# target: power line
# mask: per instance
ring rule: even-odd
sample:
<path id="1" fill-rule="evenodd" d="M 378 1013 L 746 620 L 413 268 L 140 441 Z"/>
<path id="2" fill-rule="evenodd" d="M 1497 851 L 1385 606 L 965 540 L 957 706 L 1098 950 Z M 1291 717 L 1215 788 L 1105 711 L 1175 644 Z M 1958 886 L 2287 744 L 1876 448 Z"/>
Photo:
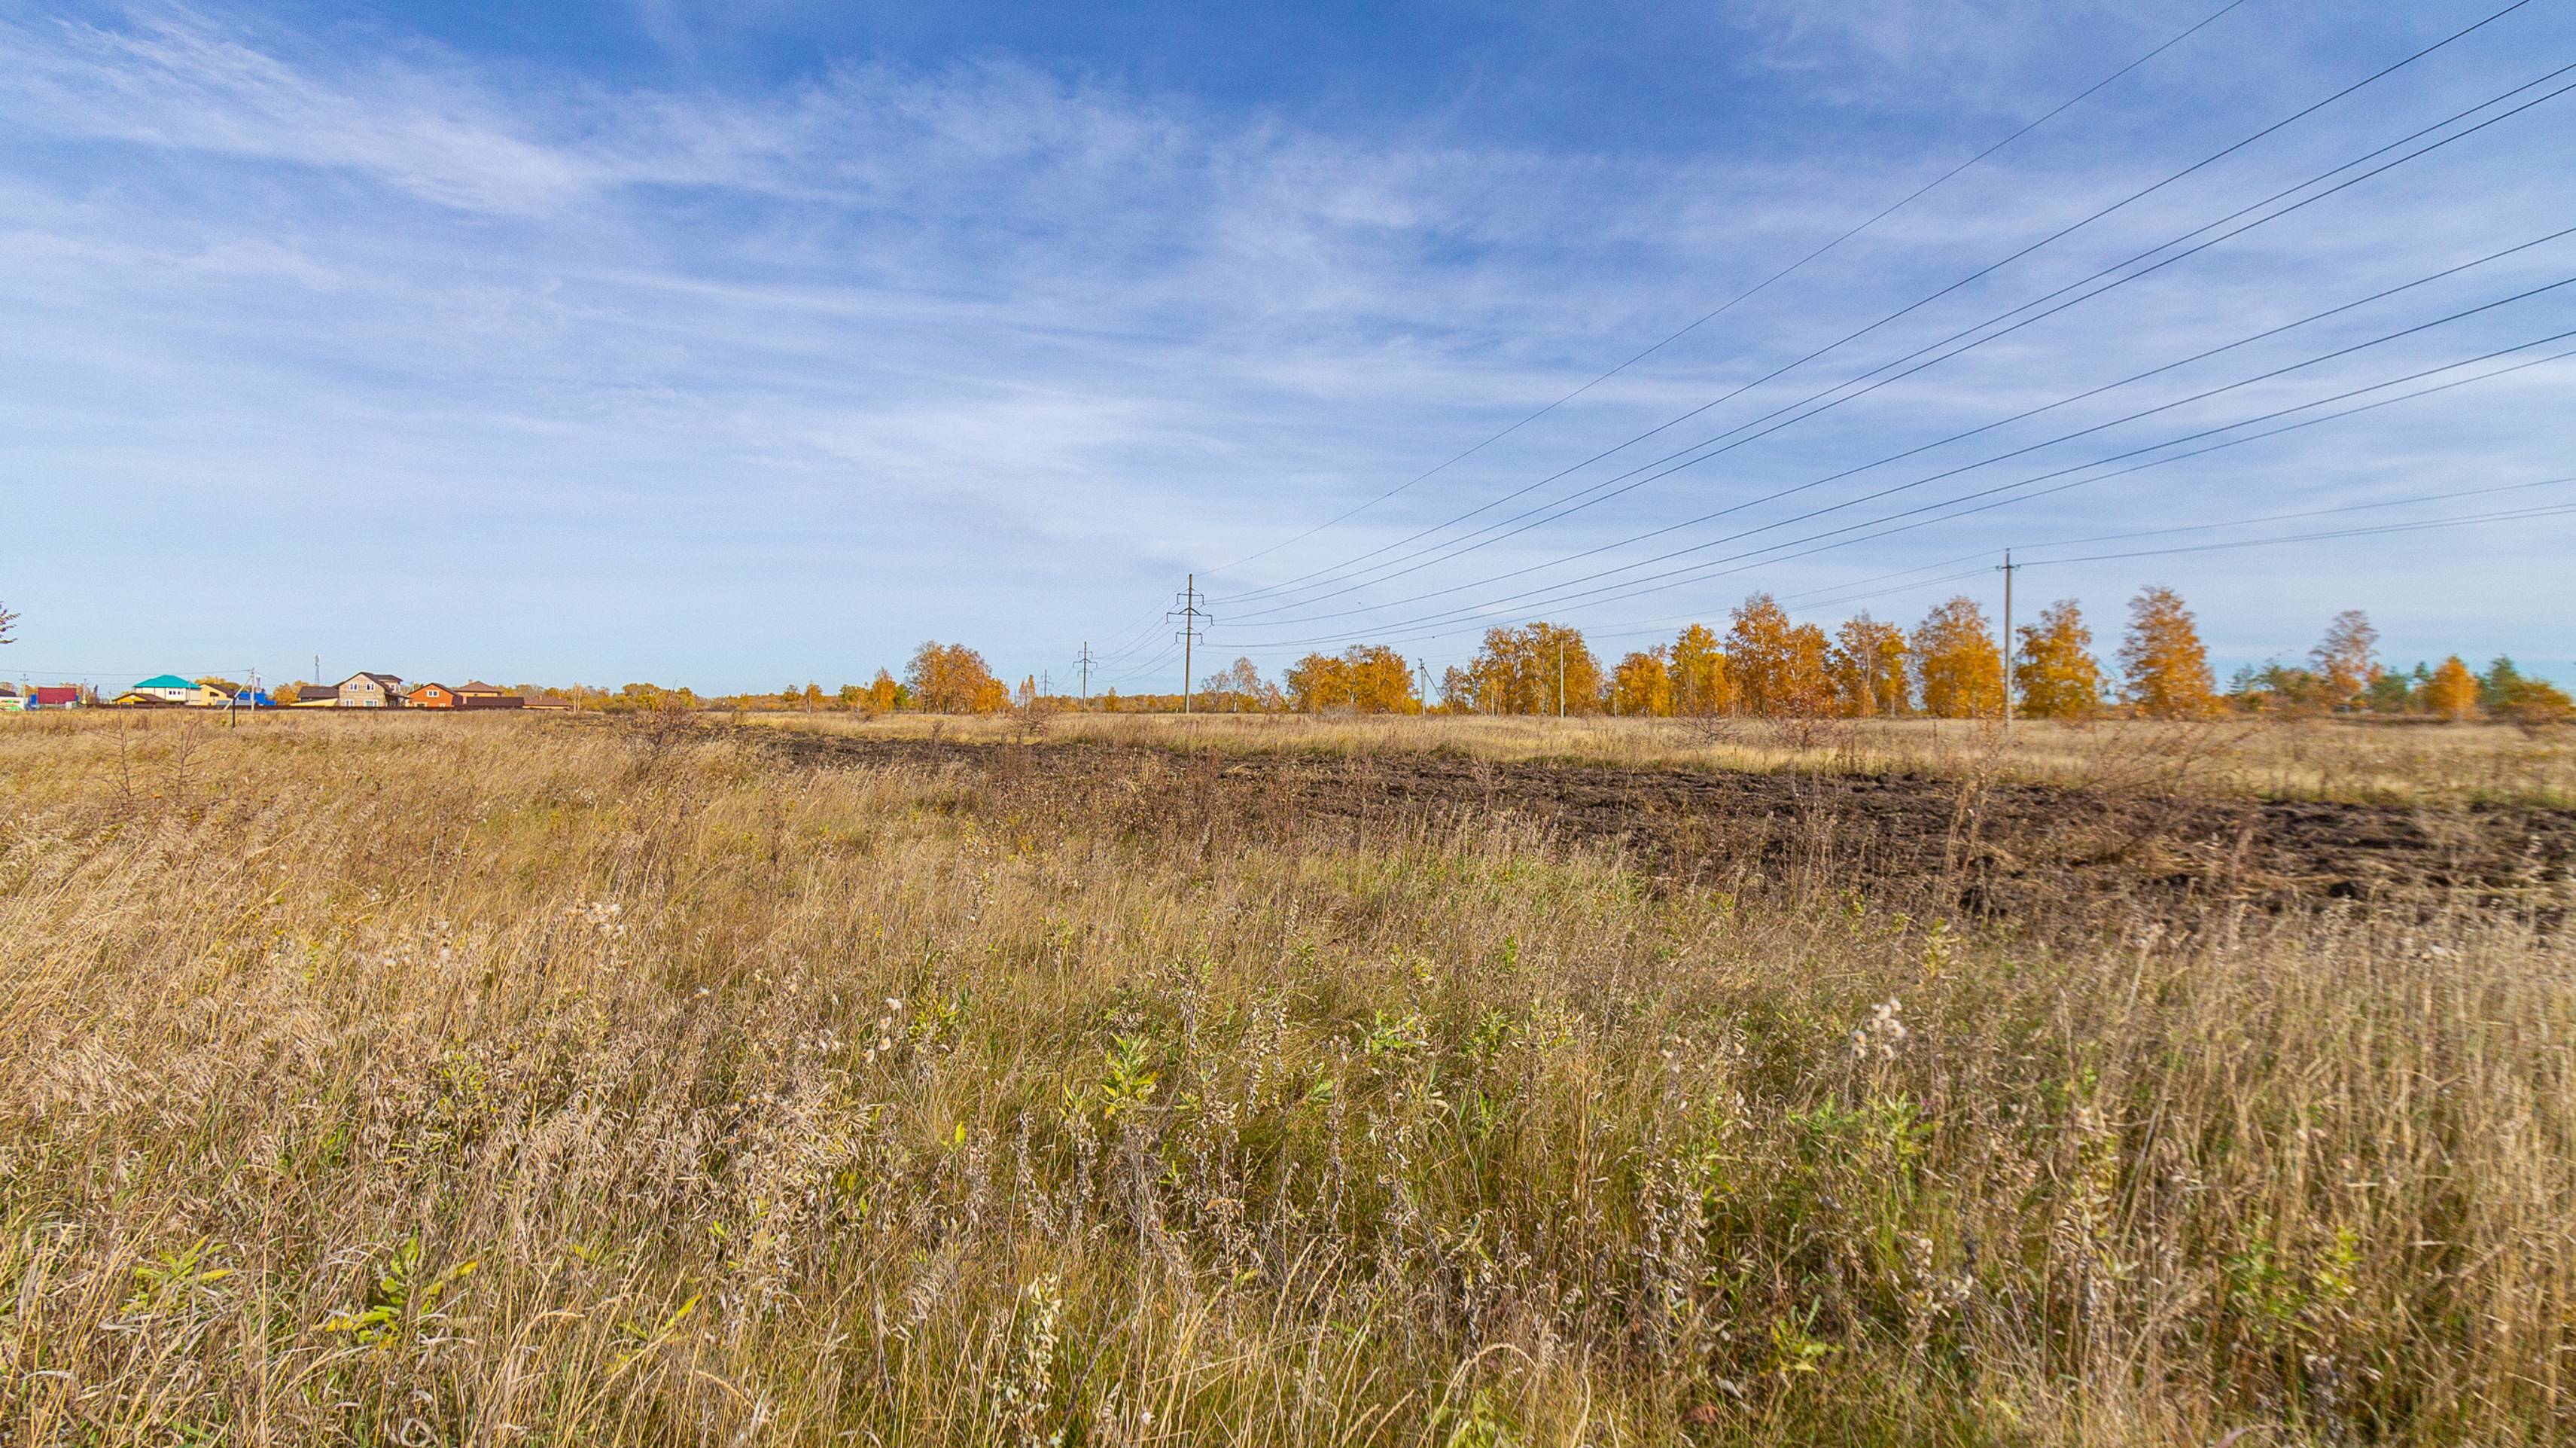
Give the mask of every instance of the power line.
<path id="1" fill-rule="evenodd" d="M 1789 364 L 1625 442 L 1587 461 L 1596 461 L 1654 435 L 1758 385 L 1874 331 L 2181 180 L 2398 71 L 2529 4 L 2532 0 L 2514 0 L 2506 6 L 2247 136 L 1961 278 Z M 1293 586 L 1316 576 L 1312 573 L 1230 598 L 1235 603 Z M 1348 564 L 1332 565 L 1320 573 Z"/>
<path id="2" fill-rule="evenodd" d="M 2011 565 L 2017 569 L 2058 564 L 2241 549 L 2337 539 L 2431 531 L 2496 522 L 2576 515 L 2576 504 L 2561 504 L 2351 529 L 2332 530 L 2160 549 L 2135 550 L 2058 559 L 2021 559 Z M 1937 577 L 1863 592 L 1835 591 L 1838 596 L 1813 606 L 1827 608 L 1983 576 L 1992 571 L 1990 566 L 1967 569 Z M 1610 639 L 1644 636 L 1644 625 L 1626 633 L 1627 625 L 1617 625 L 1591 636 Z M 2234 524 L 2200 524 L 2170 531 L 2230 526 Z M 1674 621 L 1695 617 L 1679 614 Z"/>
<path id="3" fill-rule="evenodd" d="M 2576 483 L 2576 475 L 2511 484 L 2456 490 L 2219 521 L 2151 528 L 2017 545 L 2022 551 L 2243 526 L 2492 495 Z M 1780 597 L 1783 606 L 1833 607 L 1842 602 L 1979 576 L 1986 570 L 1981 566 L 1874 590 L 1871 586 L 1960 566 L 1987 555 L 1988 549 Z M 1696 614 L 1679 614 L 1612 627 L 1627 629 L 1690 621 Z"/>
<path id="4" fill-rule="evenodd" d="M 2226 5 L 1888 206 L 1648 347 L 1492 435 L 1401 484 L 1298 535 L 1213 570 L 1218 576 L 1313 536 L 1390 499 L 1545 416 L 1614 377 L 1865 232 L 1890 216 L 2242 6 L 2247 0 L 2232 0 Z"/>
<path id="5" fill-rule="evenodd" d="M 1694 466 L 1812 418 L 1845 403 L 1968 352 L 2105 293 L 2152 274 L 2253 229 L 2262 226 L 2575 89 L 2575 84 L 2558 89 L 2225 233 L 2211 238 L 2141 270 L 2111 282 L 2094 290 L 1999 328 L 1949 352 L 1887 376 L 1878 375 L 1970 335 L 2008 321 L 2016 315 L 2101 279 L 2210 230 L 2357 166 L 2576 68 L 2576 64 L 2561 67 L 2530 82 L 2512 88 L 2353 160 L 2310 178 L 2173 239 L 2124 259 L 2085 277 L 1927 345 L 1857 376 L 1773 409 L 1716 435 L 1673 451 L 1662 457 L 1584 487 L 1553 503 L 1542 504 L 1452 541 L 1406 555 L 1408 559 L 1419 559 L 1418 563 L 1406 563 L 1403 558 L 1385 566 L 1387 570 L 1368 580 L 1327 580 L 1328 582 L 1344 582 L 1345 586 L 1254 612 L 1246 617 L 1259 616 L 1304 608 L 1323 601 L 1357 591 L 1481 549 L 1610 500 L 1684 469 Z M 2566 235 L 2562 231 L 2346 304 L 2273 330 L 2247 337 L 2226 347 L 2218 348 L 2026 412 L 1876 460 L 1853 473 L 1878 466 L 1994 428 L 2199 360 L 2290 328 L 2306 324 Z M 1386 547 L 1401 547 L 1566 476 L 1627 446 L 1626 442 L 1447 521 L 1420 531 L 1410 537 Z M 1788 371 L 1788 366 L 1755 380 L 1687 414 L 1689 417 Z M 1586 551 L 1534 567 L 1554 566 L 1554 563 L 1569 562 L 1602 550 Z M 1759 431 L 1746 432 L 1787 413 L 1797 414 Z M 1750 500 L 1728 511 L 1751 507 L 1779 495 Z M 1839 397 L 1833 395 L 1867 381 L 1868 385 Z M 1527 528 L 1511 526 L 1537 517 Z M 1818 480 L 1819 483 L 1834 480 L 1849 473 Z M 1809 409 L 1803 413 L 1797 411 L 1800 407 Z M 1426 557 L 1437 552 L 1437 557 Z M 1639 536 L 1656 536 L 1654 533 Z M 1623 544 L 1606 545 L 1615 547 Z"/>
<path id="6" fill-rule="evenodd" d="M 1757 566 L 1767 566 L 2108 480 L 2575 357 L 2576 349 L 2526 360 L 2473 377 L 2462 378 L 2188 451 L 2150 459 L 2094 476 L 2078 477 L 2035 492 L 1995 499 L 2002 494 L 2321 407 L 2576 336 L 2571 330 L 2202 430 L 1795 539 L 1637 579 L 1535 599 L 1533 595 L 1564 589 L 1640 565 L 1628 565 L 1482 604 L 1447 610 L 1373 630 L 1382 638 L 1437 637 L 1444 631 L 1438 626 L 1469 618 L 1489 618 L 1501 603 L 1527 599 L 1526 607 L 1552 607 L 1600 595 L 1635 598 Z M 1837 509 L 1846 503 L 1723 537 L 1681 552 L 1699 551 Z M 1723 566 L 1803 544 L 1839 538 L 1808 550 L 1729 570 Z M 1840 535 L 1946 508 L 1958 511 L 1894 525 L 1856 538 Z M 1321 638 L 1279 642 L 1271 647 L 1294 647 L 1332 641 Z M 1446 632 L 1472 632 L 1479 624 Z M 1971 508 L 1959 505 L 1990 498 Z"/>
<path id="7" fill-rule="evenodd" d="M 2219 541 L 2162 548 L 2109 552 L 2033 561 L 2020 566 L 2051 565 L 2230 550 L 2284 543 L 2415 532 L 2487 522 L 2562 516 L 2576 513 L 2576 504 L 2562 504 L 2449 518 L 2308 533 L 2261 539 Z"/>
<path id="8" fill-rule="evenodd" d="M 2325 363 L 2576 283 L 2576 276 L 2569 276 L 2549 283 L 2298 361 L 2071 431 L 1948 468 L 1905 483 L 1901 483 L 1751 530 L 1758 532 L 1861 504 L 2065 443 Z M 1917 447 L 1874 462 L 1832 474 L 1688 519 L 1590 548 L 1560 558 L 1383 603 L 1267 623 L 1245 623 L 1246 628 L 1272 627 L 1352 617 L 1477 589 L 1706 523 L 1760 504 L 1777 500 L 1925 450 Z M 1607 577 L 1678 558 L 1750 534 L 1738 533 L 1599 571 L 1585 578 Z M 1563 584 L 1555 584 L 1505 597 L 1504 601 Z M 2249 341 L 2287 328 L 2275 328 Z M 2220 348 L 2201 355 L 2213 355 L 2228 348 Z M 2152 371 L 2139 377 L 2155 375 Z"/>

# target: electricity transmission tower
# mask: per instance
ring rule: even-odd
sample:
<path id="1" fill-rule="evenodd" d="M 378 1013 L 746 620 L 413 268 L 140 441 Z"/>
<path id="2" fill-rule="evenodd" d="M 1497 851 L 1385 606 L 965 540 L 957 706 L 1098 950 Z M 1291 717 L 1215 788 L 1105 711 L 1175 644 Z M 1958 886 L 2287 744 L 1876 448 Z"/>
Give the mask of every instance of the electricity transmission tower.
<path id="1" fill-rule="evenodd" d="M 1089 674 L 1096 660 L 1086 641 L 1084 641 L 1076 662 L 1081 672 L 1081 699 L 1087 706 L 1088 696 L 1088 682 Z"/>
<path id="2" fill-rule="evenodd" d="M 1198 623 L 1202 620 L 1213 621 L 1212 616 L 1200 607 L 1204 597 L 1195 589 L 1194 574 L 1185 575 L 1185 588 L 1176 598 L 1176 607 L 1167 613 L 1167 617 L 1179 620 L 1180 626 L 1176 636 L 1183 646 L 1184 666 L 1182 698 L 1182 713 L 1190 713 L 1193 653 L 1195 643 L 1204 637 Z"/>

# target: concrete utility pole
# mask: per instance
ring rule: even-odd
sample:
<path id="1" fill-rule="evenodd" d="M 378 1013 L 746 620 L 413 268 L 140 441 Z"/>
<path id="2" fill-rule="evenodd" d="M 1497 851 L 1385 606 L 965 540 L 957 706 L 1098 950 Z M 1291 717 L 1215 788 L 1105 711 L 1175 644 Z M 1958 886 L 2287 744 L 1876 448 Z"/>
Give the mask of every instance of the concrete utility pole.
<path id="1" fill-rule="evenodd" d="M 1193 573 L 1185 576 L 1185 589 L 1178 597 L 1178 606 L 1166 615 L 1181 620 L 1177 636 L 1184 649 L 1184 672 L 1181 710 L 1185 715 L 1191 712 L 1193 648 L 1200 635 L 1198 620 L 1213 618 L 1198 606 L 1202 597 L 1196 592 Z"/>
<path id="2" fill-rule="evenodd" d="M 2004 576 L 2002 659 L 2002 721 L 2004 733 L 2010 732 L 2014 716 L 2013 667 L 2013 576 L 2017 567 L 2011 560 L 2011 553 L 2008 548 L 2004 554 L 2004 562 L 1997 568 Z"/>
<path id="3" fill-rule="evenodd" d="M 1082 645 L 1080 653 L 1076 661 L 1081 671 L 1081 696 L 1083 701 L 1087 706 L 1088 696 L 1088 677 L 1095 660 L 1086 640 Z"/>
<path id="4" fill-rule="evenodd" d="M 1560 637 L 1557 648 L 1559 695 L 1558 718 L 1563 719 L 1566 714 L 1566 677 L 1564 640 Z"/>
<path id="5" fill-rule="evenodd" d="M 1431 680 L 1428 670 L 1427 660 L 1417 660 L 1417 668 L 1421 683 L 1420 701 L 1423 711 L 1426 715 L 1430 711 L 1432 697 Z"/>

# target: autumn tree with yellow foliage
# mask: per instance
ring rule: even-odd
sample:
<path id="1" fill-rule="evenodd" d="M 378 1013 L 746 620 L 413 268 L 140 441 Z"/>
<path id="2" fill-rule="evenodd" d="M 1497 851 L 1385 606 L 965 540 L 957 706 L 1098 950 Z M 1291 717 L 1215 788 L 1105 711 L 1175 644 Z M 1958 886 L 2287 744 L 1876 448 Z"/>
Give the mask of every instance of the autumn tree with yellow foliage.
<path id="1" fill-rule="evenodd" d="M 980 652 L 961 644 L 944 645 L 933 641 L 922 644 L 907 667 L 906 676 L 915 706 L 929 712 L 954 714 L 999 712 L 1009 706 L 1009 690 L 992 672 Z"/>
<path id="2" fill-rule="evenodd" d="M 1766 718 L 1814 718 L 1832 713 L 1835 695 L 1827 659 L 1829 643 L 1822 629 L 1812 624 L 1795 625 L 1768 592 L 1753 594 L 1733 612 L 1725 650 L 1727 665 L 1741 712 Z"/>
<path id="3" fill-rule="evenodd" d="M 1736 703 L 1734 687 L 1720 639 L 1707 626 L 1695 623 L 1684 628 L 1668 651 L 1666 666 L 1672 687 L 1673 713 L 1688 717 L 1704 717 L 1731 713 Z"/>
<path id="4" fill-rule="evenodd" d="M 1291 707 L 1301 712 L 1319 712 L 1343 707 L 1361 713 L 1409 713 L 1420 711 L 1410 666 L 1393 648 L 1383 645 L 1352 645 L 1340 655 L 1311 654 L 1291 665 L 1282 676 Z"/>
<path id="5" fill-rule="evenodd" d="M 2118 652 L 2123 678 L 2123 697 L 2142 714 L 2154 718 L 2191 718 L 2209 715 L 2217 708 L 2215 683 L 2194 617 L 2177 594 L 2161 585 L 2145 587 L 2129 602 L 2130 626 Z"/>
<path id="6" fill-rule="evenodd" d="M 1601 669 L 1579 630 L 1553 623 L 1535 622 L 1519 627 L 1489 629 L 1478 653 L 1467 667 L 1463 681 L 1471 708 L 1486 713 L 1532 714 L 1591 714 L 1600 712 L 1604 690 Z"/>
<path id="7" fill-rule="evenodd" d="M 1674 713 L 1674 690 L 1664 647 L 1632 652 L 1624 657 L 1614 670 L 1609 691 L 1609 713 L 1625 717 L 1666 717 Z"/>
<path id="8" fill-rule="evenodd" d="M 2020 626 L 2014 673 L 2018 712 L 2035 719 L 2078 719 L 2088 717 L 2101 706 L 2103 678 L 2100 666 L 2091 653 L 2093 638 L 2075 599 L 2058 600 L 2042 610 L 2036 623 Z"/>
<path id="9" fill-rule="evenodd" d="M 1904 630 L 1893 624 L 1877 621 L 1865 612 L 1838 627 L 1828 663 L 1844 714 L 1856 718 L 1901 716 L 1909 710 L 1911 697 Z"/>
<path id="10" fill-rule="evenodd" d="M 1973 600 L 1961 594 L 1933 608 L 1915 629 L 1910 646 L 1923 711 L 1939 718 L 1978 718 L 1999 716 L 2003 702 L 2002 660 L 1985 615 Z"/>
<path id="11" fill-rule="evenodd" d="M 2455 653 L 2433 672 L 2423 689 L 2426 708 L 2435 716 L 2448 722 L 2463 722 L 2478 713 L 2480 693 L 2479 679 Z"/>
<path id="12" fill-rule="evenodd" d="M 2311 652 L 2312 677 L 2329 708 L 2352 705 L 2376 680 L 2381 672 L 2376 654 L 2377 632 L 2361 610 L 2344 610 L 2335 616 L 2318 645 Z"/>

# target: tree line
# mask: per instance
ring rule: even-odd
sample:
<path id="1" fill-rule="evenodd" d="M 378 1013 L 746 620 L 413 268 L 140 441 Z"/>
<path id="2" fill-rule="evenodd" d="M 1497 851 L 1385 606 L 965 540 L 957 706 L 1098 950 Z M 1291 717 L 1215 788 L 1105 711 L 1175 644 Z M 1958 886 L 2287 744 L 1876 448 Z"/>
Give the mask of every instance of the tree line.
<path id="1" fill-rule="evenodd" d="M 1195 682 L 1188 707 L 1201 712 L 1622 716 L 1664 718 L 1994 718 L 2002 715 L 2008 673 L 2017 716 L 2074 721 L 2109 714 L 2157 719 L 2343 713 L 2548 723 L 2576 715 L 2566 694 L 2499 657 L 2480 673 L 2455 656 L 2402 671 L 2382 666 L 2376 631 L 2360 610 L 2338 613 L 2304 661 L 2247 666 L 2219 687 L 2193 613 L 2172 589 L 2150 585 L 2128 601 L 2122 635 L 2106 662 L 2077 599 L 2056 599 L 2014 630 L 2008 655 L 1979 602 L 1959 595 L 1933 606 L 1911 629 L 1861 613 L 1832 627 L 1794 620 L 1769 593 L 1753 593 L 1719 626 L 1691 622 L 1668 641 L 1603 663 L 1577 627 L 1543 620 L 1488 630 L 1473 658 L 1432 680 L 1390 645 L 1365 643 L 1297 659 L 1272 682 L 1246 657 Z M 1178 692 L 1122 696 L 1113 688 L 1085 700 L 1043 692 L 1034 676 L 1009 687 L 974 648 L 935 641 L 922 643 L 898 677 L 891 669 L 829 691 L 813 681 L 771 693 L 707 697 L 648 684 L 563 690 L 578 706 L 612 711 L 675 708 L 989 714 L 1008 710 L 1179 711 Z"/>

